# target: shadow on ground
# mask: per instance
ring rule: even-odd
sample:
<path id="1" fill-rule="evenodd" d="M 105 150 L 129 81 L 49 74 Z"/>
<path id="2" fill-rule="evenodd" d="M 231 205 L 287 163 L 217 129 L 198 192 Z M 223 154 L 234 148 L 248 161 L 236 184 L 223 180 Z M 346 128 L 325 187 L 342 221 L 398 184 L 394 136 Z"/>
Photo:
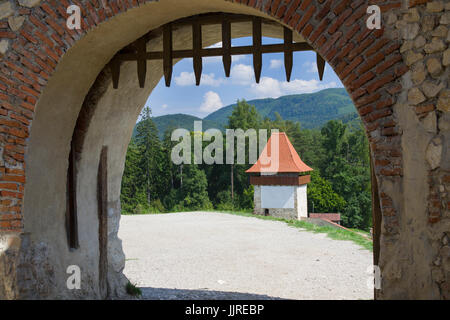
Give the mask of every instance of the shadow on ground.
<path id="1" fill-rule="evenodd" d="M 142 293 L 141 299 L 148 300 L 283 300 L 282 298 L 265 295 L 246 293 L 232 292 L 208 290 L 208 289 L 195 290 L 183 289 L 154 288 L 151 287 L 141 287 Z"/>

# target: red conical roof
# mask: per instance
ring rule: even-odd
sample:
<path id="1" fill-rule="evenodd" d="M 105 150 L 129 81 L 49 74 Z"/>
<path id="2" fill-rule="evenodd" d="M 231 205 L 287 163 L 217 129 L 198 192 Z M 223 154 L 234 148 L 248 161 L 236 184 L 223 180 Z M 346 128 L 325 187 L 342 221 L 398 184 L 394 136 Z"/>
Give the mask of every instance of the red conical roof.
<path id="1" fill-rule="evenodd" d="M 259 173 L 263 172 L 272 173 L 300 173 L 312 171 L 313 169 L 306 165 L 300 158 L 287 136 L 283 131 L 278 133 L 272 133 L 261 155 L 255 164 L 245 172 L 250 173 Z M 272 158 L 271 154 L 272 144 L 277 142 L 272 142 L 272 139 L 276 139 L 278 136 L 278 160 L 276 156 Z"/>

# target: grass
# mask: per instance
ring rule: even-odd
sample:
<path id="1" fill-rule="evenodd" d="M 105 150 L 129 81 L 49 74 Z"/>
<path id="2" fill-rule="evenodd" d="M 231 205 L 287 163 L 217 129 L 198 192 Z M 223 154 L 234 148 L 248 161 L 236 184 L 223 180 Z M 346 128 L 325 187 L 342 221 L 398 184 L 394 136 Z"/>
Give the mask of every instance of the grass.
<path id="1" fill-rule="evenodd" d="M 358 232 L 370 234 L 366 232 L 358 229 L 352 229 L 354 232 L 341 229 L 335 228 L 328 226 L 319 226 L 305 221 L 295 220 L 291 220 L 269 216 L 255 215 L 249 212 L 243 211 L 228 211 L 223 213 L 225 213 L 249 217 L 252 217 L 265 220 L 279 221 L 287 223 L 288 225 L 292 227 L 304 229 L 311 232 L 318 233 L 325 233 L 330 238 L 336 240 L 345 240 L 352 241 L 360 246 L 366 250 L 373 251 L 373 242 L 360 234 Z"/>
<path id="2" fill-rule="evenodd" d="M 142 292 L 140 288 L 136 287 L 135 285 L 130 282 L 128 282 L 126 286 L 126 291 L 129 295 L 133 296 L 138 297 L 142 296 Z"/>

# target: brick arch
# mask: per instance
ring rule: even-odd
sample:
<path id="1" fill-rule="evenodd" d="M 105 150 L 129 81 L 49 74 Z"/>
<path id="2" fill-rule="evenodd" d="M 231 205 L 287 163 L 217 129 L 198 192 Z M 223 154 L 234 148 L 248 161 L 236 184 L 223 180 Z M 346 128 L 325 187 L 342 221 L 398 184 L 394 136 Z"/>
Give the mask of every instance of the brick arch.
<path id="1" fill-rule="evenodd" d="M 395 29 L 368 30 L 365 25 L 366 8 L 369 4 L 376 3 L 382 8 L 382 12 L 392 11 L 399 12 L 403 1 L 263 0 L 228 1 L 226 6 L 237 12 L 244 11 L 274 19 L 298 32 L 323 56 L 343 82 L 354 102 L 368 134 L 377 180 L 380 187 L 379 197 L 383 215 L 380 265 L 386 271 L 384 297 L 408 297 L 406 280 L 401 282 L 396 272 L 404 267 L 400 262 L 387 261 L 399 254 L 401 240 L 406 238 L 400 232 L 405 223 L 403 190 L 405 186 L 403 163 L 404 142 L 402 138 L 403 130 L 399 120 L 404 115 L 398 115 L 395 106 L 402 101 L 405 91 L 403 77 L 409 70 L 400 49 L 404 41 Z M 40 137 L 33 137 L 33 124 L 39 115 L 43 97 L 48 91 L 48 85 L 61 69 L 61 61 L 77 58 L 71 55 L 79 43 L 105 24 L 118 22 L 130 12 L 154 6 L 157 11 L 158 5 L 146 0 L 84 1 L 17 1 L 9 0 L 3 6 L 14 13 L 0 15 L 0 35 L 8 40 L 3 43 L 5 50 L 0 62 L 0 129 L 0 141 L 2 145 L 1 190 L 0 232 L 22 233 L 26 228 L 27 221 L 22 215 L 27 189 L 32 181 L 26 181 L 27 162 L 36 165 L 28 154 L 29 141 Z M 67 15 L 64 10 L 72 2 L 82 8 L 82 31 L 70 31 L 65 28 Z M 83 98 L 95 78 L 91 78 L 78 94 Z M 124 46 L 118 41 L 112 45 L 100 43 L 110 50 L 113 46 L 117 50 Z M 205 11 L 212 6 L 199 7 L 199 14 Z M 100 60 L 107 62 L 111 55 L 105 54 Z M 11 16 L 18 18 L 17 23 L 8 21 Z M 416 1 L 412 5 L 422 5 L 425 1 Z M 400 284 L 398 291 L 391 288 Z M 23 22 L 17 16 L 25 18 Z"/>

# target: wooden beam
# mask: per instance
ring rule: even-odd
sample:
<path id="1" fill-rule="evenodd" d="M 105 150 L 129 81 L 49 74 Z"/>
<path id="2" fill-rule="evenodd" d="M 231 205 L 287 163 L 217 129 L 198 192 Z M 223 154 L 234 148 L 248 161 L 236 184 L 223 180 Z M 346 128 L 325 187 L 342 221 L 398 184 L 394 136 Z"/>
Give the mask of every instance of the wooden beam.
<path id="1" fill-rule="evenodd" d="M 261 72 L 262 68 L 262 39 L 261 18 L 259 17 L 253 17 L 252 23 L 253 39 L 253 63 L 256 82 L 257 83 L 261 82 L 260 81 Z"/>
<path id="2" fill-rule="evenodd" d="M 232 55 L 253 55 L 253 64 L 256 83 L 260 81 L 262 66 L 262 54 L 269 53 L 284 53 L 285 68 L 287 81 L 291 78 L 293 62 L 293 52 L 314 50 L 307 42 L 293 43 L 293 33 L 289 28 L 284 28 L 284 44 L 276 44 L 262 45 L 262 23 L 279 25 L 275 22 L 259 17 L 222 13 L 213 13 L 211 14 L 203 14 L 181 19 L 153 30 L 120 51 L 111 62 L 110 66 L 112 73 L 114 89 L 118 88 L 120 73 L 120 62 L 125 61 L 137 61 L 137 65 L 139 84 L 142 89 L 145 85 L 147 66 L 146 60 L 163 60 L 163 69 L 166 86 L 170 86 L 173 70 L 173 59 L 193 58 L 193 65 L 196 82 L 196 86 L 200 84 L 202 72 L 202 57 L 222 57 L 226 77 L 230 76 L 232 60 Z M 253 46 L 231 47 L 231 25 L 235 22 L 252 22 Z M 202 25 L 211 25 L 222 24 L 222 48 L 202 48 Z M 192 25 L 193 48 L 185 50 L 173 50 L 173 29 L 185 25 Z M 146 45 L 148 41 L 162 35 L 163 39 L 163 51 L 146 52 Z M 317 62 L 320 80 L 323 79 L 325 61 L 317 54 Z"/>
<path id="3" fill-rule="evenodd" d="M 231 24 L 229 20 L 224 19 L 222 23 L 222 44 L 223 54 L 222 58 L 226 77 L 230 77 L 231 66 L 232 62 L 231 51 Z"/>
<path id="4" fill-rule="evenodd" d="M 140 88 L 144 88 L 145 87 L 145 83 L 147 68 L 146 46 L 146 42 L 144 36 L 136 41 L 135 45 L 137 53 L 136 52 L 137 63 L 137 67 L 138 77 Z"/>
<path id="5" fill-rule="evenodd" d="M 288 29 L 289 28 L 284 27 L 284 57 L 286 76 L 287 81 L 290 82 L 291 75 L 293 66 L 293 55 L 292 46 L 293 38 L 293 34 L 292 30 Z"/>
<path id="6" fill-rule="evenodd" d="M 68 207 L 68 214 L 66 223 L 67 225 L 68 240 L 70 249 L 78 249 L 79 247 L 78 233 L 77 212 L 77 206 L 76 179 L 77 175 L 76 160 L 76 155 L 75 144 L 73 140 L 71 143 L 71 150 L 69 156 L 68 181 L 68 196 L 69 200 Z"/>
<path id="7" fill-rule="evenodd" d="M 107 166 L 108 148 L 107 146 L 103 146 L 101 151 L 98 172 L 98 201 L 99 241 L 99 287 L 102 298 L 106 298 L 108 294 L 107 284 L 108 262 L 108 257 L 107 253 L 108 249 L 108 210 L 107 206 L 108 202 L 108 173 Z"/>
<path id="8" fill-rule="evenodd" d="M 192 25 L 193 41 L 193 64 L 194 72 L 196 80 L 196 85 L 198 86 L 200 85 L 202 70 L 202 33 L 201 24 L 195 21 L 194 21 Z"/>
<path id="9" fill-rule="evenodd" d="M 120 59 L 116 57 L 112 59 L 110 63 L 111 75 L 112 73 L 113 88 L 116 89 L 118 88 L 120 75 Z"/>
<path id="10" fill-rule="evenodd" d="M 324 80 L 323 79 L 324 72 L 325 66 L 325 60 L 318 54 L 320 53 L 316 53 L 316 57 L 317 65 L 319 76 L 320 81 Z"/>
<path id="11" fill-rule="evenodd" d="M 378 185 L 372 154 L 370 163 L 371 171 L 371 180 L 372 202 L 372 229 L 373 251 L 373 260 L 374 266 L 379 266 L 380 244 L 381 226 L 382 214 L 379 195 Z M 376 287 L 374 290 L 374 296 L 377 300 L 378 293 Z"/>
<path id="12" fill-rule="evenodd" d="M 284 52 L 284 44 L 268 44 L 261 46 L 261 53 L 265 54 L 268 53 L 280 53 Z M 254 51 L 253 46 L 237 46 L 235 47 L 230 47 L 231 55 L 244 55 L 253 54 Z M 223 48 L 203 48 L 201 51 L 201 57 L 208 57 L 223 56 Z M 188 49 L 186 50 L 174 50 L 172 53 L 173 59 L 192 58 L 194 57 L 193 50 Z M 309 44 L 305 43 L 292 43 L 292 51 L 296 52 L 299 51 L 313 51 L 313 48 Z M 123 61 L 136 61 L 138 56 L 134 53 L 121 53 L 116 56 Z M 147 60 L 159 60 L 163 59 L 163 52 L 147 52 L 146 56 Z"/>
<path id="13" fill-rule="evenodd" d="M 172 75 L 173 67 L 173 57 L 172 53 L 173 49 L 172 32 L 172 28 L 171 24 L 166 24 L 163 28 L 163 68 L 165 80 L 166 87 L 170 87 Z"/>
<path id="14" fill-rule="evenodd" d="M 312 176 L 308 175 L 292 177 L 283 176 L 272 175 L 268 176 L 250 176 L 250 184 L 255 185 L 281 185 L 298 186 L 307 184 L 311 182 L 311 177 Z"/>

